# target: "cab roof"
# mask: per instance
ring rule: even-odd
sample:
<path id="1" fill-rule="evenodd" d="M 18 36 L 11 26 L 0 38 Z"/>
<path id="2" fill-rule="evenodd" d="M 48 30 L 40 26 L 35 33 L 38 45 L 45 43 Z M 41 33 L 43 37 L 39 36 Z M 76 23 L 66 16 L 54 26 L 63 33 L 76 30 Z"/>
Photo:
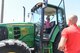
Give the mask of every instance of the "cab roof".
<path id="1" fill-rule="evenodd" d="M 54 5 L 48 4 L 47 5 L 47 6 L 44 11 L 45 11 L 45 15 L 55 15 L 53 14 L 57 11 L 56 10 L 58 7 Z M 31 10 L 31 12 L 34 12 L 41 7 L 42 9 L 42 6 L 45 4 L 41 2 L 37 3 Z"/>

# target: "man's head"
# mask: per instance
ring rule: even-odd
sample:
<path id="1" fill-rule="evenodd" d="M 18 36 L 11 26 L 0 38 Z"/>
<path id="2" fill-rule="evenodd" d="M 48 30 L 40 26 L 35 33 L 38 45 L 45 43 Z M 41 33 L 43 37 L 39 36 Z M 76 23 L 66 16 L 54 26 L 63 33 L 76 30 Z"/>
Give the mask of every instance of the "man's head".
<path id="1" fill-rule="evenodd" d="M 78 19 L 76 15 L 71 15 L 69 18 L 69 24 L 68 22 L 69 25 L 76 24 Z"/>

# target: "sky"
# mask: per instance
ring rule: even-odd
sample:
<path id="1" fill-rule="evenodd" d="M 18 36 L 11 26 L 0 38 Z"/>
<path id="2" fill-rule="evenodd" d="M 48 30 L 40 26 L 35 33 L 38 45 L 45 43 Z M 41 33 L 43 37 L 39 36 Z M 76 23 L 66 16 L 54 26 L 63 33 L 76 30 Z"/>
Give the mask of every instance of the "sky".
<path id="1" fill-rule="evenodd" d="M 44 1 L 42 0 L 4 0 L 4 18 L 3 22 L 5 23 L 18 22 L 23 22 L 23 6 L 24 6 L 26 10 L 25 14 L 26 12 L 25 19 L 25 20 L 28 20 L 29 22 L 28 17 L 28 13 L 30 13 L 30 10 L 36 3 Z M 80 22 L 80 7 L 79 6 L 80 0 L 64 0 L 65 2 L 65 7 L 66 15 L 66 19 L 68 19 L 68 17 L 72 14 L 76 14 L 78 16 L 79 20 L 78 21 L 78 25 Z M 48 0 L 48 3 L 51 4 L 55 4 L 59 3 L 60 0 Z M 1 11 L 1 1 L 3 0 L 0 0 L 0 13 Z M 0 14 L 0 19 L 1 17 L 1 12 Z M 26 22 L 27 22 L 28 21 L 26 21 Z"/>

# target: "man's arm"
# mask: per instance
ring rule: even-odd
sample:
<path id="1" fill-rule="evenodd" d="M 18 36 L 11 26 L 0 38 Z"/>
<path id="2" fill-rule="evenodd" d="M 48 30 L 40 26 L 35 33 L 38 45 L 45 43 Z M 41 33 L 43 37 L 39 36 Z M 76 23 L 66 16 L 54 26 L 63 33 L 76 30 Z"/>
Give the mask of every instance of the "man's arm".
<path id="1" fill-rule="evenodd" d="M 67 38 L 66 38 L 63 36 L 62 36 L 58 46 L 58 50 L 63 51 L 64 51 L 65 44 L 67 40 Z"/>

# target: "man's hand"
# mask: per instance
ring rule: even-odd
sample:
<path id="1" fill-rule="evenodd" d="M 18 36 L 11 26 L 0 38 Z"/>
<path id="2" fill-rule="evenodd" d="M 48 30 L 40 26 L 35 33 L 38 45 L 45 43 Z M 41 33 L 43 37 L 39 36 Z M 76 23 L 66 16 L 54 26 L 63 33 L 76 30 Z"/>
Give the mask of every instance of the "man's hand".
<path id="1" fill-rule="evenodd" d="M 63 51 L 64 51 L 65 47 L 64 48 L 63 44 L 59 43 L 58 48 L 58 50 Z"/>
<path id="2" fill-rule="evenodd" d="M 61 37 L 61 39 L 58 46 L 58 50 L 63 51 L 64 51 L 65 47 L 65 44 L 67 39 L 65 37 Z"/>

